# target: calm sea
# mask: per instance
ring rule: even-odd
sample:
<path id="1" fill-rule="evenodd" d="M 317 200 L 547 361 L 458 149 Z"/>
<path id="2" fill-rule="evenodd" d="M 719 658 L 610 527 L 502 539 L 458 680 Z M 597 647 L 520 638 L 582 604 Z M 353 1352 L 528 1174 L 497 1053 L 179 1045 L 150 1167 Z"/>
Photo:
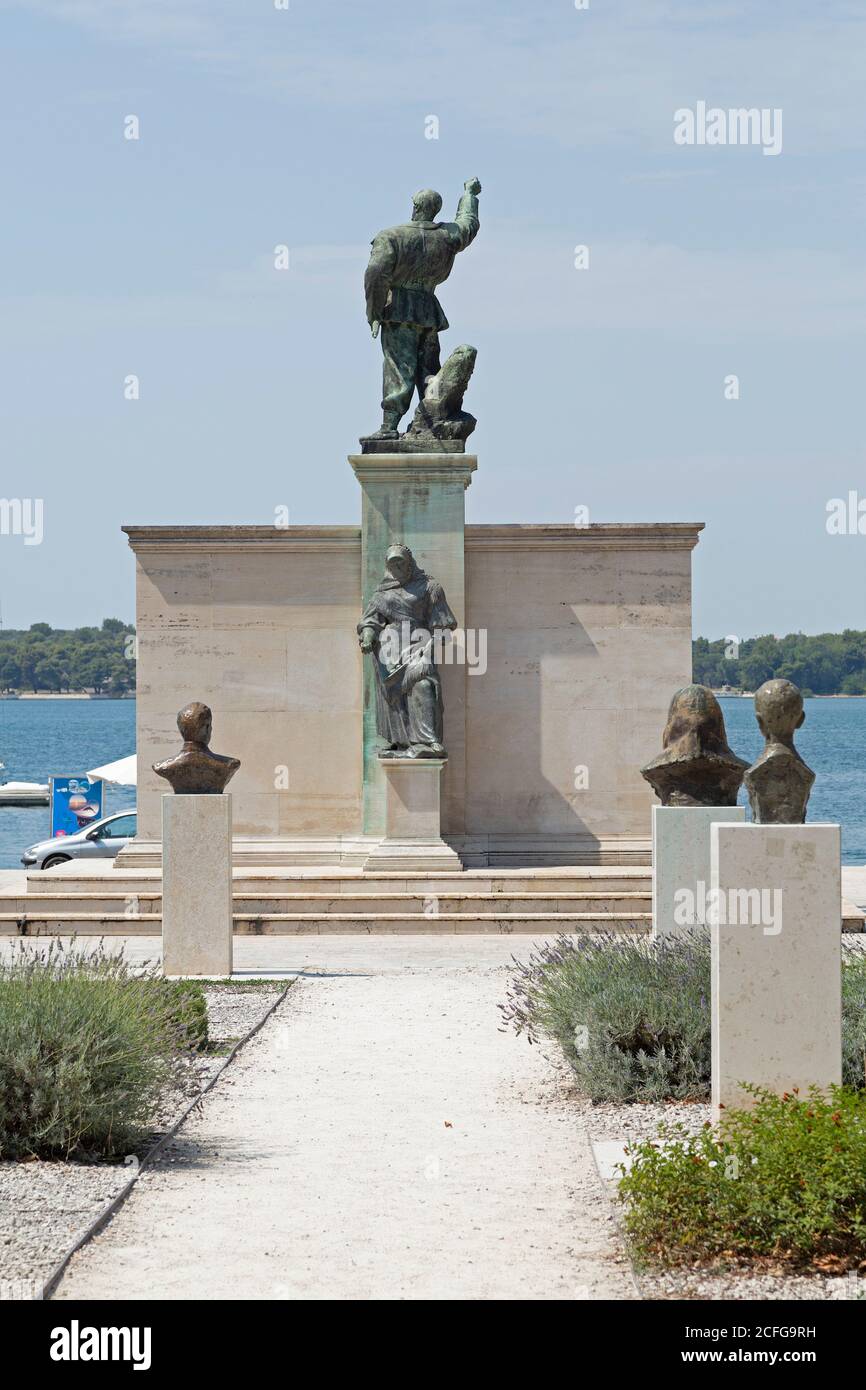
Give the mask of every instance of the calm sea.
<path id="1" fill-rule="evenodd" d="M 131 700 L 0 700 L 0 759 L 5 765 L 0 780 L 46 781 L 49 775 L 74 775 L 131 753 L 135 745 L 135 702 Z M 844 863 L 866 864 L 866 698 L 806 701 L 807 719 L 798 736 L 798 746 L 817 776 L 809 806 L 810 820 L 842 822 Z M 0 868 L 20 868 L 20 850 L 48 834 L 48 808 L 0 808 Z M 752 762 L 762 746 L 751 699 L 721 698 L 731 747 L 742 757 Z M 107 811 L 124 809 L 134 804 L 134 789 L 106 788 Z"/>
<path id="2" fill-rule="evenodd" d="M 5 766 L 0 772 L 0 781 L 24 781 L 47 782 L 49 775 L 75 775 L 135 752 L 135 700 L 80 700 L 48 699 L 44 700 L 0 700 L 0 760 Z M 0 806 L 0 868 L 20 868 L 21 849 L 47 836 L 49 827 L 48 807 L 18 808 Z M 105 808 L 107 813 L 135 806 L 135 789 L 105 786 Z"/>
<path id="3" fill-rule="evenodd" d="M 866 864 L 866 697 L 842 699 L 809 699 L 805 701 L 806 721 L 795 737 L 801 755 L 816 774 L 807 812 L 809 821 L 842 823 L 842 862 L 848 864 Z M 720 697 L 731 748 L 742 758 L 753 761 L 764 745 L 754 717 L 754 702 L 750 698 Z M 739 800 L 746 805 L 747 799 L 743 791 Z"/>

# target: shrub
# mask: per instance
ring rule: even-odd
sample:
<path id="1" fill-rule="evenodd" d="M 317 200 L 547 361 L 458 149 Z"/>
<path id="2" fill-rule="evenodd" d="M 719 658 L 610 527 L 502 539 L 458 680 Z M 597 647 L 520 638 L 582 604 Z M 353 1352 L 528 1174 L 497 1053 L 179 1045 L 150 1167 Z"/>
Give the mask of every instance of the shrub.
<path id="1" fill-rule="evenodd" d="M 169 994 L 169 1013 L 176 1023 L 181 1036 L 189 1047 L 198 1050 L 206 1050 L 208 1043 L 208 1020 L 206 999 L 202 985 L 193 980 L 163 980 L 159 983 Z"/>
<path id="2" fill-rule="evenodd" d="M 842 980 L 842 1018 L 843 1084 L 857 1088 L 866 1087 L 866 951 L 846 951 L 843 961 Z"/>
<path id="3" fill-rule="evenodd" d="M 707 1095 L 710 1064 L 710 972 L 709 939 L 705 933 L 691 933 L 681 938 L 655 940 L 623 936 L 564 937 L 543 946 L 511 978 L 507 1003 L 501 1007 L 505 1021 L 535 1042 L 543 1033 L 557 1040 L 576 1075 L 580 1090 L 593 1100 L 654 1101 L 666 1098 L 697 1099 Z"/>
<path id="4" fill-rule="evenodd" d="M 151 970 L 133 972 L 121 957 L 99 951 L 86 954 L 54 944 L 42 955 L 23 947 L 0 967 L 0 1157 L 109 1157 L 128 1152 L 142 1139 L 159 1106 L 182 1080 L 190 1059 L 190 1037 L 201 1038 L 200 1007 L 194 991 L 163 980 Z"/>
<path id="5" fill-rule="evenodd" d="M 805 1099 L 796 1093 L 781 1097 L 749 1086 L 757 1101 L 753 1109 L 724 1111 L 717 1131 L 708 1126 L 697 1135 L 688 1135 L 680 1125 L 662 1129 L 656 1142 L 645 1141 L 631 1148 L 632 1167 L 622 1177 L 617 1194 L 626 1207 L 624 1221 L 637 1255 L 667 1264 L 725 1256 L 765 1256 L 801 1264 L 829 1257 L 842 1266 L 857 1263 L 866 1255 L 866 1093 L 833 1087 L 827 1098 L 814 1087 Z"/>
<path id="6" fill-rule="evenodd" d="M 575 1073 L 580 1090 L 593 1101 L 644 1101 L 707 1099 L 710 1085 L 710 943 L 707 931 L 694 931 L 677 938 L 655 939 L 611 935 L 562 937 L 531 954 L 526 965 L 517 962 L 502 1010 L 504 1022 L 534 1042 L 544 1035 L 555 1038 Z M 843 1084 L 854 1087 L 866 1086 L 866 952 L 849 953 L 842 971 L 843 1035 Z"/>

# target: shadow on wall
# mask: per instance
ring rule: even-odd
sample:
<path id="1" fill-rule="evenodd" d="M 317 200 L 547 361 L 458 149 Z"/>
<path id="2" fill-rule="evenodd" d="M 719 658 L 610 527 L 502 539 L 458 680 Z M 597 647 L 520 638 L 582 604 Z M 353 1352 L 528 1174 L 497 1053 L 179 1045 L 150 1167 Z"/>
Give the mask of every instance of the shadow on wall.
<path id="1" fill-rule="evenodd" d="M 590 858 L 603 812 L 600 768 L 615 764 L 615 711 L 592 708 L 586 703 L 597 686 L 601 672 L 598 647 L 568 600 L 556 598 L 551 590 L 524 607 L 520 604 L 522 572 L 496 594 L 488 590 L 483 608 L 475 571 L 469 596 L 473 623 L 487 627 L 487 672 L 467 677 L 467 835 L 537 836 L 578 841 Z"/>
<path id="2" fill-rule="evenodd" d="M 550 855 L 561 850 L 563 863 L 574 862 L 573 850 L 588 862 L 605 838 L 650 839 L 652 796 L 638 769 L 657 749 L 671 695 L 689 679 L 691 648 L 690 617 L 690 546 L 680 543 L 641 547 L 576 538 L 568 528 L 549 528 L 537 539 L 508 535 L 488 540 L 479 526 L 467 547 L 468 622 L 488 630 L 487 674 L 467 678 L 467 836 L 510 836 Z"/>

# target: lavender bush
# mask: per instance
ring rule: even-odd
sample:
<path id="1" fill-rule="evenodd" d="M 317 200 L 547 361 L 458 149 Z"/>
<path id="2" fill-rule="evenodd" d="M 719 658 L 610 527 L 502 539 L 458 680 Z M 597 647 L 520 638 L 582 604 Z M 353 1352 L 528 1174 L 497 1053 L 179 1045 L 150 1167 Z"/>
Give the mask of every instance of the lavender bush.
<path id="1" fill-rule="evenodd" d="M 202 1031 L 203 994 L 197 985 L 165 981 L 152 970 L 133 971 L 119 955 L 62 949 L 55 941 L 45 952 L 23 947 L 0 966 L 0 1159 L 35 1156 L 105 1158 L 128 1153 L 140 1142 L 165 1096 L 182 1083 L 193 1050 L 206 1040 L 206 1017 Z"/>
<path id="2" fill-rule="evenodd" d="M 665 1099 L 703 1099 L 708 1094 L 710 1069 L 710 951 L 708 934 L 695 932 L 677 940 L 657 940 L 612 935 L 561 937 L 532 953 L 526 964 L 517 963 L 502 1010 L 504 1023 L 533 1042 L 548 1035 L 558 1042 L 575 1073 L 580 1090 L 594 1101 L 657 1101 Z"/>
<path id="3" fill-rule="evenodd" d="M 595 936 L 562 936 L 531 954 L 525 964 L 516 961 L 504 1004 L 500 1006 L 504 1024 L 534 1042 L 545 1036 L 555 1038 L 574 1071 L 581 1091 L 594 1101 L 649 1101 L 707 1099 L 710 1085 L 710 934 L 696 930 L 678 938 L 658 939 L 602 934 Z M 866 951 L 846 958 L 842 974 L 843 1034 L 843 1084 L 860 1089 L 866 1084 Z"/>

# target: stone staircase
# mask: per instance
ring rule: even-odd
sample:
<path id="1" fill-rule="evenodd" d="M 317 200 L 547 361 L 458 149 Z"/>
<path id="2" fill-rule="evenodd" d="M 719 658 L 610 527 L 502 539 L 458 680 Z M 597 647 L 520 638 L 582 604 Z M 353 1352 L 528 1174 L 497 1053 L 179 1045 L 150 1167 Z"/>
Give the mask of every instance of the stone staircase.
<path id="1" fill-rule="evenodd" d="M 233 870 L 234 932 L 256 934 L 377 933 L 522 933 L 539 934 L 611 931 L 646 932 L 651 928 L 651 875 L 647 867 L 587 867 L 468 871 L 445 874 L 366 872 L 357 869 Z M 158 870 L 98 870 L 78 864 L 27 876 L 27 893 L 0 897 L 0 934 L 26 936 L 49 934 L 112 935 L 151 935 L 161 931 L 161 884 Z"/>
<path id="2" fill-rule="evenodd" d="M 646 934 L 652 925 L 652 879 L 648 866 L 615 865 L 468 870 L 443 874 L 368 872 L 355 868 L 234 868 L 233 873 L 233 913 L 235 934 L 345 934 L 478 933 L 550 935 L 607 931 Z M 114 869 L 110 863 L 94 866 L 78 862 L 26 875 L 27 892 L 0 890 L 0 935 L 25 937 L 52 934 L 91 936 L 159 935 L 161 931 L 161 881 L 159 869 Z M 864 913 L 843 899 L 840 912 L 842 931 L 864 931 Z"/>

